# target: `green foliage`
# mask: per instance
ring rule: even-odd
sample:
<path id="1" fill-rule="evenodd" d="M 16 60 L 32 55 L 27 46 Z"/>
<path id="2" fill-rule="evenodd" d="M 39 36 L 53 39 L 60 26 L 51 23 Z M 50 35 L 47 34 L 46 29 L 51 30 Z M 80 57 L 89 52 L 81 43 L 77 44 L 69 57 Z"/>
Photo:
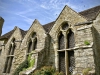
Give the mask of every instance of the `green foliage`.
<path id="1" fill-rule="evenodd" d="M 28 57 L 28 66 L 29 68 L 34 66 L 35 62 L 35 59 L 31 59 L 31 55 L 32 57 L 31 53 Z"/>
<path id="2" fill-rule="evenodd" d="M 85 45 L 90 45 L 90 42 L 86 40 L 84 42 Z"/>
<path id="3" fill-rule="evenodd" d="M 54 67 L 49 66 L 45 66 L 43 67 L 39 70 L 37 70 L 31 75 L 64 75 L 61 71 L 60 73 L 56 71 Z"/>
<path id="4" fill-rule="evenodd" d="M 28 68 L 28 60 L 26 60 L 20 64 L 13 74 L 14 75 L 19 75 L 19 72 L 23 70 L 24 69 Z"/>
<path id="5" fill-rule="evenodd" d="M 60 72 L 56 72 L 52 75 L 64 75 L 64 73 L 62 72 L 58 73 Z"/>
<path id="6" fill-rule="evenodd" d="M 90 68 L 85 68 L 87 69 L 83 69 L 82 73 L 84 74 L 82 75 L 88 75 L 89 71 L 93 70 Z"/>
<path id="7" fill-rule="evenodd" d="M 29 68 L 34 66 L 35 60 L 36 59 L 31 59 L 31 53 L 26 60 L 20 64 L 13 74 L 14 75 L 19 75 L 19 72 L 26 70 Z"/>

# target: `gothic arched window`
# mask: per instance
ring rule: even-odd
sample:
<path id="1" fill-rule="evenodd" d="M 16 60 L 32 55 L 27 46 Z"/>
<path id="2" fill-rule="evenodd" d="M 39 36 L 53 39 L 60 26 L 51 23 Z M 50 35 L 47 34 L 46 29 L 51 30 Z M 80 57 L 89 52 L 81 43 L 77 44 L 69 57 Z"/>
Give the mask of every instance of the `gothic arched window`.
<path id="1" fill-rule="evenodd" d="M 60 50 L 65 48 L 64 35 L 62 33 L 61 31 L 58 37 L 58 46 L 59 48 L 58 49 Z"/>
<path id="2" fill-rule="evenodd" d="M 37 48 L 37 37 L 36 32 L 33 32 L 30 37 L 32 39 L 29 40 L 28 47 L 28 51 L 27 52 L 29 53 Z"/>
<path id="3" fill-rule="evenodd" d="M 28 44 L 28 53 L 30 53 L 32 48 L 32 41 L 30 40 Z"/>
<path id="4" fill-rule="evenodd" d="M 59 65 L 59 69 L 60 73 L 62 71 L 65 75 L 66 73 L 66 69 L 68 73 L 71 74 L 72 74 L 75 67 L 75 63 L 74 52 L 73 50 L 69 51 L 69 48 L 73 48 L 75 45 L 74 33 L 72 31 L 69 27 L 68 23 L 64 22 L 63 24 L 62 22 L 61 29 L 61 30 L 58 36 L 58 53 L 59 57 L 58 55 Z M 67 68 L 66 66 L 67 64 Z"/>
<path id="5" fill-rule="evenodd" d="M 35 38 L 33 44 L 34 42 L 33 46 L 34 44 L 33 49 L 34 51 L 37 47 L 37 38 Z"/>
<path id="6" fill-rule="evenodd" d="M 12 40 L 10 45 L 9 48 L 8 54 L 6 60 L 4 70 L 3 72 L 6 73 L 10 73 L 11 68 L 14 55 L 15 45 L 15 38 L 12 39 L 14 40 Z"/>
<path id="7" fill-rule="evenodd" d="M 67 36 L 67 42 L 68 40 L 67 45 L 68 43 L 67 48 L 73 48 L 75 45 L 74 33 L 70 30 L 67 32 L 69 32 Z"/>

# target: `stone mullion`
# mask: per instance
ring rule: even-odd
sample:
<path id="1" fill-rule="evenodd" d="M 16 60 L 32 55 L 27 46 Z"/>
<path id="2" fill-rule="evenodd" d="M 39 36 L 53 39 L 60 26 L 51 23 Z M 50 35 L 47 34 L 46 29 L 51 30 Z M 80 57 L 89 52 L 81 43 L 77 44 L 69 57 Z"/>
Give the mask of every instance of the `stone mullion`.
<path id="1" fill-rule="evenodd" d="M 9 73 L 11 66 L 10 64 L 12 63 L 12 58 L 10 57 L 12 56 L 8 57 L 8 61 L 6 73 Z M 10 50 L 10 55 L 13 55 L 14 51 L 13 52 L 14 48 L 14 43 L 10 44 L 12 45 L 11 52 Z"/>
<path id="2" fill-rule="evenodd" d="M 7 74 L 9 72 L 10 62 L 11 64 L 10 60 L 11 62 L 11 57 L 10 56 L 6 58 L 8 59 L 6 72 Z M 10 49 L 11 49 L 9 55 L 12 55 L 13 45 L 13 43 L 10 44 L 12 45 Z"/>
<path id="3" fill-rule="evenodd" d="M 8 67 L 9 58 L 8 56 L 6 60 L 8 61 L 4 64 L 7 64 L 5 65 L 5 69 L 4 73 L 7 73 Z"/>
<path id="4" fill-rule="evenodd" d="M 68 58 L 68 51 L 65 51 L 65 65 L 66 71 L 66 75 L 69 75 L 69 64 L 68 61 L 69 63 Z"/>
<path id="5" fill-rule="evenodd" d="M 59 57 L 57 49 L 58 51 L 58 40 L 56 40 L 54 45 L 55 53 L 55 62 L 56 70 L 60 71 L 59 70 Z"/>
<path id="6" fill-rule="evenodd" d="M 69 64 L 68 61 L 69 63 L 68 58 L 68 52 L 69 51 L 65 50 L 65 65 L 66 75 L 69 75 Z M 64 36 L 65 48 L 66 50 L 67 48 L 67 37 L 66 32 L 67 31 L 63 32 Z"/>
<path id="7" fill-rule="evenodd" d="M 28 42 L 27 45 L 28 43 L 27 48 L 27 52 L 29 55 L 30 51 L 30 44 L 29 46 L 30 42 L 29 40 Z"/>
<path id="8" fill-rule="evenodd" d="M 10 53 L 10 55 L 13 55 L 14 45 L 14 43 L 10 44 L 12 45 Z"/>
<path id="9" fill-rule="evenodd" d="M 13 58 L 13 56 L 10 56 L 10 61 L 9 59 L 10 63 L 8 68 L 8 72 L 9 74 L 11 69 Z"/>
<path id="10" fill-rule="evenodd" d="M 34 45 L 34 38 L 32 38 L 32 40 L 31 51 L 33 51 Z"/>
<path id="11" fill-rule="evenodd" d="M 6 72 L 7 73 L 9 72 L 10 62 L 11 64 L 10 60 L 11 62 L 11 57 L 8 57 L 7 67 Z"/>

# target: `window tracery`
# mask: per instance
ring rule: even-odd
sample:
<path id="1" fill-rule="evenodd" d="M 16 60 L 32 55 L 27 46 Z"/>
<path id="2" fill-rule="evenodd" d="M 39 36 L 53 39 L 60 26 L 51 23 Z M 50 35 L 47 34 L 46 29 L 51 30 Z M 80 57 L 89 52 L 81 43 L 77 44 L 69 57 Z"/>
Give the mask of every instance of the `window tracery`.
<path id="1" fill-rule="evenodd" d="M 65 75 L 66 74 L 66 70 L 69 74 L 72 74 L 73 70 L 75 66 L 74 53 L 74 51 L 67 51 L 67 49 L 72 48 L 76 45 L 75 44 L 74 34 L 70 27 L 69 27 L 68 23 L 64 22 L 63 24 L 62 22 L 60 33 L 58 35 L 58 50 L 59 60 L 58 58 L 59 62 L 59 71 L 63 71 Z M 66 62 L 67 60 L 67 64 Z M 67 58 L 69 59 L 66 59 Z M 67 65 L 68 64 L 70 65 Z"/>
<path id="2" fill-rule="evenodd" d="M 30 37 L 30 40 L 28 42 L 28 48 L 27 53 L 31 53 L 31 51 L 35 50 L 37 47 L 37 37 L 36 32 L 33 32 Z"/>

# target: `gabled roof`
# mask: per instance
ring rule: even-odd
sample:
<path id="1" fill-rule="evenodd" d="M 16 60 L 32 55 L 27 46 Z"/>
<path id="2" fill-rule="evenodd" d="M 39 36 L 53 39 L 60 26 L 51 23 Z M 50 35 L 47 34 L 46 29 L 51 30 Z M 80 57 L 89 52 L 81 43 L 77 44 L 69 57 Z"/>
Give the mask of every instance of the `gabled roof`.
<path id="1" fill-rule="evenodd" d="M 94 20 L 100 11 L 100 6 L 97 6 L 83 11 L 81 12 L 78 13 L 85 17 L 89 20 Z"/>
<path id="2" fill-rule="evenodd" d="M 12 30 L 5 34 L 0 37 L 0 40 L 5 39 L 9 39 L 12 34 L 13 34 L 14 30 L 15 29 Z"/>
<path id="3" fill-rule="evenodd" d="M 14 32 L 15 31 L 15 27 L 14 29 L 5 34 L 0 37 L 0 40 L 5 39 L 9 39 Z M 21 32 L 22 36 L 23 38 L 24 36 L 25 35 L 27 31 L 25 31 L 19 28 Z"/>
<path id="4" fill-rule="evenodd" d="M 53 26 L 55 22 L 54 20 L 53 22 L 51 22 L 47 24 L 43 25 L 43 29 L 44 28 L 46 32 L 50 32 L 50 31 Z"/>
<path id="5" fill-rule="evenodd" d="M 89 20 L 94 20 L 100 11 L 100 6 L 98 6 L 85 10 L 81 12 L 78 13 L 80 14 Z M 54 20 L 53 22 L 51 22 L 47 24 L 43 25 L 43 29 L 44 28 L 46 32 L 50 32 L 50 31 L 53 26 L 55 22 Z"/>

